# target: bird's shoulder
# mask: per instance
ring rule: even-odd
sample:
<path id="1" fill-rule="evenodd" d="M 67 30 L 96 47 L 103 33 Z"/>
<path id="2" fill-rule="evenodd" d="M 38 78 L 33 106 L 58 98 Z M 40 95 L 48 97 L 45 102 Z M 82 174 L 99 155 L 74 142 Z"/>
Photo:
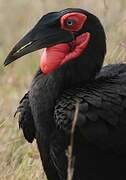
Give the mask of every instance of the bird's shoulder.
<path id="1" fill-rule="evenodd" d="M 96 76 L 95 80 L 91 82 L 84 85 L 80 88 L 71 89 L 64 92 L 58 101 L 55 107 L 55 111 L 54 115 L 57 126 L 65 131 L 69 130 L 72 122 L 75 110 L 75 106 L 76 102 L 79 102 L 79 110 L 77 122 L 77 126 L 80 129 L 81 133 L 91 141 L 95 142 L 97 144 L 102 145 L 107 147 L 112 145 L 116 145 L 124 142 L 125 141 L 124 135 L 126 131 L 126 65 L 124 64 L 110 65 L 103 67 L 100 73 Z"/>

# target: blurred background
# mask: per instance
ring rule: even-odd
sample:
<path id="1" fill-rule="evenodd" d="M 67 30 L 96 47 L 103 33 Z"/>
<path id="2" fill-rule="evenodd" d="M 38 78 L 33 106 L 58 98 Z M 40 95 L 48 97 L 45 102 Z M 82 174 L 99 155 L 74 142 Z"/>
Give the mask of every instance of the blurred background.
<path id="1" fill-rule="evenodd" d="M 69 7 L 78 7 L 83 8 L 93 13 L 98 16 L 101 20 L 104 26 L 107 36 L 107 53 L 105 61 L 105 64 L 111 63 L 124 62 L 126 61 L 126 0 L 58 0 L 10 0 L 12 1 L 4 0 L 0 0 L 0 180 L 35 180 L 46 179 L 42 170 L 41 164 L 35 142 L 32 144 L 28 144 L 24 139 L 21 132 L 18 128 L 18 124 L 17 120 L 13 116 L 17 106 L 20 99 L 28 89 L 34 74 L 38 67 L 40 55 L 41 51 L 39 51 L 24 57 L 18 61 L 5 68 L 3 67 L 3 63 L 5 58 L 10 50 L 14 45 L 39 19 L 42 15 L 50 11 L 54 11 Z"/>

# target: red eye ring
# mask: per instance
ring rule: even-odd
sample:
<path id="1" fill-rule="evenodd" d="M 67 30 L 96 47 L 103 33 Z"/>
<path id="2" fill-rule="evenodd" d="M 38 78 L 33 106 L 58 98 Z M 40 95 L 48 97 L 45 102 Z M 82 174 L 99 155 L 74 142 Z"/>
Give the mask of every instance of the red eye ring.
<path id="1" fill-rule="evenodd" d="M 72 13 L 68 13 L 61 17 L 60 21 L 61 23 L 61 29 L 62 29 L 72 32 L 76 32 L 80 30 L 83 26 L 87 18 L 87 16 L 81 13 L 76 13 L 78 12 L 74 13 L 74 12 Z"/>

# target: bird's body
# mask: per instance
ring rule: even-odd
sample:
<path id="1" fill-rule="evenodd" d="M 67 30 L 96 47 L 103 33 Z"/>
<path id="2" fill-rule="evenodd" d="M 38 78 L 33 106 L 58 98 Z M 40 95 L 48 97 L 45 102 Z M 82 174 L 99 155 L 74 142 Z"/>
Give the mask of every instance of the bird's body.
<path id="1" fill-rule="evenodd" d="M 67 159 L 65 153 L 68 146 L 69 133 L 73 117 L 72 117 L 75 107 L 76 102 L 79 102 L 79 111 L 77 123 L 77 129 L 75 133 L 74 153 L 75 161 L 75 165 L 74 180 L 84 180 L 82 179 L 90 180 L 104 180 L 119 179 L 124 180 L 126 177 L 125 166 L 124 166 L 126 159 L 126 119 L 125 121 L 126 113 L 126 64 L 118 64 L 116 65 L 110 65 L 103 67 L 101 71 L 94 80 L 79 87 L 75 88 L 75 87 L 64 91 L 60 97 L 56 101 L 54 93 L 52 97 L 53 89 L 49 88 L 50 80 L 45 75 L 46 80 L 41 81 L 41 77 L 42 75 L 40 71 L 35 77 L 28 95 L 21 103 L 21 107 L 26 113 L 29 113 L 28 106 L 24 106 L 23 102 L 29 101 L 32 111 L 32 115 L 36 114 L 38 116 L 34 118 L 36 127 L 40 133 L 37 138 L 41 156 L 46 174 L 51 169 L 48 179 L 53 180 L 54 175 L 56 180 L 60 179 L 56 172 L 60 174 L 61 180 L 66 179 Z M 27 128 L 26 130 L 26 138 L 30 136 L 29 142 L 33 140 L 32 132 L 31 134 Z M 25 124 L 23 120 L 25 116 L 23 115 L 21 124 Z M 49 106 L 53 108 L 48 110 Z M 26 124 L 25 127 L 30 128 Z M 55 111 L 54 109 L 54 103 L 55 105 Z"/>
<path id="2" fill-rule="evenodd" d="M 70 133 L 76 102 L 79 102 L 79 111 L 74 136 L 73 157 L 75 158 L 74 165 L 74 171 L 73 180 L 109 180 L 113 179 L 118 180 L 122 180 L 126 179 L 125 163 L 126 159 L 126 75 L 126 64 L 109 65 L 101 68 L 104 58 L 106 50 L 105 37 L 104 31 L 100 22 L 97 18 L 86 11 L 75 9 L 68 9 L 56 14 L 56 13 L 49 14 L 42 19 L 43 24 L 47 26 L 49 22 L 53 28 L 53 22 L 60 18 L 61 26 L 65 31 L 61 31 L 66 38 L 65 40 L 57 39 L 58 44 L 62 42 L 61 46 L 55 44 L 49 48 L 47 42 L 47 48 L 44 55 L 41 59 L 40 69 L 34 78 L 29 91 L 21 101 L 18 109 L 21 113 L 19 122 L 20 126 L 23 130 L 25 138 L 31 143 L 35 137 L 37 142 L 43 166 L 48 180 L 66 180 L 67 174 L 67 160 L 66 151 L 68 147 L 70 139 Z M 26 41 L 22 40 L 12 51 L 7 58 L 5 64 L 9 63 L 11 59 L 14 60 L 26 53 L 24 49 L 20 46 L 28 41 L 26 37 Z M 36 33 L 40 32 L 34 29 L 32 38 L 36 40 Z M 57 62 L 52 64 L 55 59 L 52 55 L 55 49 Z M 71 25 L 74 27 L 69 27 L 70 23 L 75 23 L 77 19 L 77 25 Z M 52 19 L 46 24 L 46 21 L 48 16 Z M 59 66 L 58 56 L 61 56 L 61 62 Z M 68 61 L 70 57 L 75 58 L 73 61 Z M 75 37 L 74 41 L 70 40 L 70 35 L 72 34 L 71 38 Z M 59 28 L 59 24 L 55 24 L 55 28 Z M 70 20 L 69 24 L 65 25 L 68 21 L 65 20 Z M 34 46 L 34 41 L 30 45 Z M 68 31 L 71 31 L 68 37 Z M 67 41 L 72 43 L 67 44 Z M 37 50 L 39 47 L 37 43 Z M 32 49 L 35 50 L 33 46 Z"/>

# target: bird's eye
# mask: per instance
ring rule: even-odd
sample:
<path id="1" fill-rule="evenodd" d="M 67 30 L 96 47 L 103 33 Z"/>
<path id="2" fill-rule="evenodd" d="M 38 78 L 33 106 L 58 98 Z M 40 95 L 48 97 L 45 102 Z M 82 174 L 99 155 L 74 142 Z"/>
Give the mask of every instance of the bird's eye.
<path id="1" fill-rule="evenodd" d="M 75 12 L 71 12 L 73 13 L 68 13 L 62 16 L 60 20 L 61 26 L 62 29 L 72 32 L 76 32 L 80 30 L 83 26 L 87 18 L 87 16 L 81 13 Z"/>
<path id="2" fill-rule="evenodd" d="M 73 26 L 75 24 L 75 20 L 71 19 L 69 19 L 66 21 L 66 25 L 69 26 Z"/>

